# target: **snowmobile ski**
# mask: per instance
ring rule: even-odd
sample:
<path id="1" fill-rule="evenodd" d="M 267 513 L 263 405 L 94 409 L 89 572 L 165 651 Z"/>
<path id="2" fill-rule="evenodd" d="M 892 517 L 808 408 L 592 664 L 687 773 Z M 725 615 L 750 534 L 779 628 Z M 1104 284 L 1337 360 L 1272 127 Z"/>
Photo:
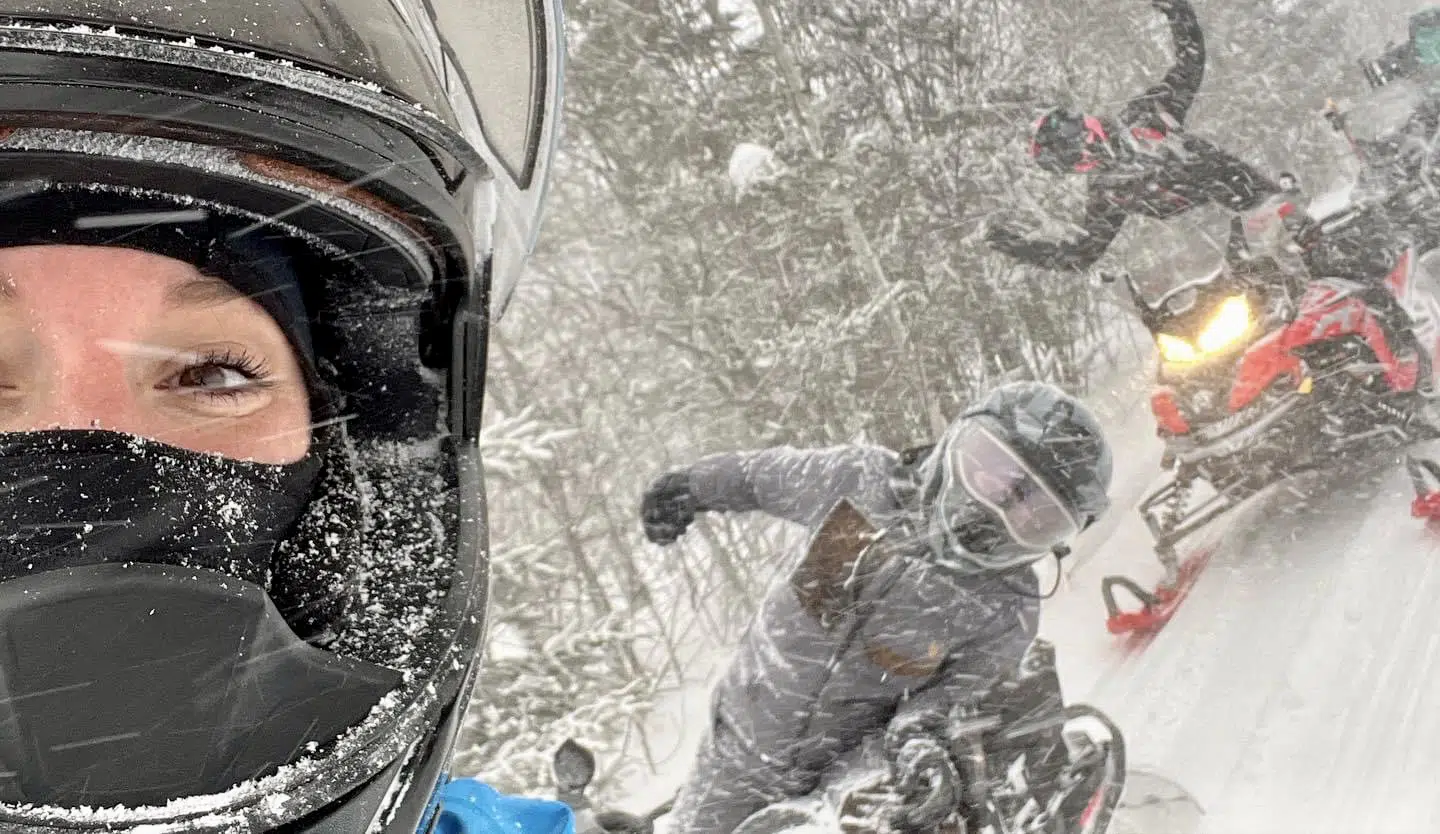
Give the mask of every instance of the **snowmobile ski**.
<path id="1" fill-rule="evenodd" d="M 1193 586 L 1208 563 L 1213 550 L 1213 546 L 1195 551 L 1179 562 L 1176 582 L 1172 584 L 1160 584 L 1154 591 L 1148 591 L 1128 577 L 1117 575 L 1106 576 L 1102 581 L 1102 590 L 1107 612 L 1107 629 L 1114 635 L 1136 634 L 1152 635 L 1160 630 L 1170 620 Z M 1123 610 L 1114 595 L 1117 587 L 1129 592 L 1141 605 L 1139 610 Z"/>

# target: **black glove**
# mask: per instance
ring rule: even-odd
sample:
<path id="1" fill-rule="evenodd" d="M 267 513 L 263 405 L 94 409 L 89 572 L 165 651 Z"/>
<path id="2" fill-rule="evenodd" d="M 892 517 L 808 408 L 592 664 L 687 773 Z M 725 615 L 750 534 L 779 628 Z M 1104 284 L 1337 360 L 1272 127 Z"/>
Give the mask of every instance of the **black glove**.
<path id="1" fill-rule="evenodd" d="M 884 744 L 894 786 L 902 801 L 891 819 L 893 827 L 906 831 L 926 831 L 935 829 L 958 809 L 962 796 L 961 778 L 945 746 L 947 717 L 938 711 L 925 711 L 897 717 L 887 729 Z"/>
<path id="2" fill-rule="evenodd" d="M 920 831 L 933 831 L 959 809 L 961 797 L 961 776 L 940 740 L 924 737 L 915 737 L 905 743 L 892 763 L 892 780 L 903 801 L 892 818 L 892 824 L 901 830 Z"/>
<path id="3" fill-rule="evenodd" d="M 1322 227 L 1304 209 L 1298 207 L 1283 217 L 1282 224 L 1302 251 L 1308 251 L 1320 242 L 1322 235 Z"/>
<path id="4" fill-rule="evenodd" d="M 697 510 L 688 475 L 682 472 L 671 472 L 663 475 L 654 481 L 642 497 L 641 508 L 641 517 L 647 539 L 657 544 L 668 545 L 677 540 L 695 519 Z"/>
<path id="5" fill-rule="evenodd" d="M 618 811 L 603 811 L 595 815 L 596 823 L 599 828 L 607 834 L 654 834 L 654 824 L 645 818 Z"/>

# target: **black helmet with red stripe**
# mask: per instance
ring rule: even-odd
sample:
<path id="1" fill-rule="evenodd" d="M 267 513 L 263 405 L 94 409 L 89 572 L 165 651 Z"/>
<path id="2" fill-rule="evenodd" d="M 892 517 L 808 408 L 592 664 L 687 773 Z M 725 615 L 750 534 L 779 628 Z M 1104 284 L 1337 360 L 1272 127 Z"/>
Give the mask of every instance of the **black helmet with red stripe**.
<path id="1" fill-rule="evenodd" d="M 1086 173 L 1096 169 L 1102 165 L 1108 153 L 1109 134 L 1099 118 L 1073 112 L 1057 106 L 1034 122 L 1029 154 L 1045 170 L 1057 173 Z"/>

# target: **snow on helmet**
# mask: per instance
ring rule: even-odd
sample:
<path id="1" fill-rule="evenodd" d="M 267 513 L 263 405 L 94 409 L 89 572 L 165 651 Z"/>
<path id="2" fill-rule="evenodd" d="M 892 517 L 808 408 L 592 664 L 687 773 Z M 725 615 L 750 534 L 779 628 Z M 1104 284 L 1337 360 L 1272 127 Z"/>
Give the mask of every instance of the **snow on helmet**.
<path id="1" fill-rule="evenodd" d="M 58 565 L 0 582 L 0 625 L 11 639 L 0 651 L 0 698 L 8 731 L 0 741 L 0 828 L 7 832 L 414 832 L 431 811 L 473 683 L 488 590 L 486 524 L 478 442 L 488 326 L 502 311 L 535 240 L 558 131 L 563 35 L 559 0 L 254 0 L 201 3 L 115 0 L 0 0 L 0 247 L 53 243 L 124 246 L 183 260 L 257 298 L 295 346 L 320 409 L 318 471 L 274 487 L 278 512 L 290 512 L 284 498 L 304 495 L 270 565 L 147 561 L 149 543 L 98 564 Z M 0 457 L 16 458 L 28 442 L 62 461 L 71 439 L 0 437 Z M 171 461 L 170 451 L 134 443 L 132 459 Z M 94 475 L 90 492 L 119 493 L 129 481 Z M 141 518 L 135 526 L 179 524 L 173 516 Z M 191 472 L 195 490 L 206 489 L 204 473 Z"/>
<path id="2" fill-rule="evenodd" d="M 1035 382 L 1019 382 L 1001 386 L 951 424 L 921 469 L 922 495 L 926 502 L 931 542 L 937 549 L 978 570 L 1006 570 L 1028 564 L 1089 526 L 1107 509 L 1112 467 L 1111 451 L 1096 418 L 1083 404 L 1054 386 Z"/>
<path id="3" fill-rule="evenodd" d="M 1034 122 L 1029 154 L 1043 169 L 1056 173 L 1086 173 L 1100 166 L 1101 152 L 1109 138 L 1104 126 L 1098 118 L 1075 113 L 1056 107 Z"/>

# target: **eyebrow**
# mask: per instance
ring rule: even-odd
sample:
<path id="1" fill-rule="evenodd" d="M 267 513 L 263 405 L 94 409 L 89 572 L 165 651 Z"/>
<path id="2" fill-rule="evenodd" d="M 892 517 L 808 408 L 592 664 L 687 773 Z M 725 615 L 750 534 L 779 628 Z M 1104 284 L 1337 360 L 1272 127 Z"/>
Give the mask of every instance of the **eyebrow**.
<path id="1" fill-rule="evenodd" d="M 216 305 L 245 297 L 229 283 L 219 279 L 205 277 L 189 280 L 172 287 L 166 291 L 162 302 L 165 307 L 191 307 Z"/>

